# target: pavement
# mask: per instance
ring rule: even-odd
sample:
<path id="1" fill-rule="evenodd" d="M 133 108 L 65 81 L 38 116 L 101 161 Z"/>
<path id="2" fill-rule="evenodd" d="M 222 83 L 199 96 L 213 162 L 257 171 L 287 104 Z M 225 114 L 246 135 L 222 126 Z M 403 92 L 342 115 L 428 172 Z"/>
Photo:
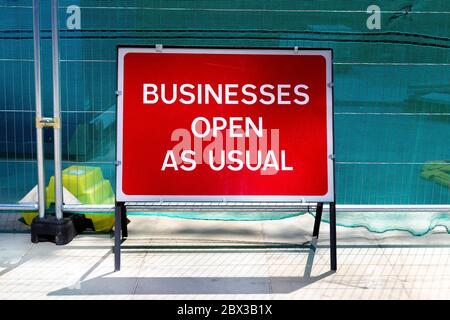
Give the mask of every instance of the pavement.
<path id="1" fill-rule="evenodd" d="M 450 235 L 440 228 L 422 237 L 415 237 L 405 232 L 372 233 L 362 228 L 350 228 L 338 227 L 338 271 L 330 272 L 328 224 L 322 222 L 320 238 L 317 242 L 311 238 L 314 219 L 310 214 L 277 221 L 240 222 L 234 221 L 202 221 L 160 217 L 130 217 L 129 238 L 123 244 L 121 271 L 114 272 L 114 256 L 111 251 L 113 240 L 110 234 L 85 234 L 77 236 L 70 244 L 63 246 L 47 243 L 31 244 L 29 233 L 0 233 L 0 299 L 368 299 L 450 299 Z"/>

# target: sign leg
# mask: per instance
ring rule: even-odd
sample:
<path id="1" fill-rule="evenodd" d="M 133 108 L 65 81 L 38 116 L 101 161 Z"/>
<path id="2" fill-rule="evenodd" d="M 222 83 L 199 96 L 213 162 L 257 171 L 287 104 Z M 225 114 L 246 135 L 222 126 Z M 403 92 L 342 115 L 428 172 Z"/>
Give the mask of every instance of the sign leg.
<path id="1" fill-rule="evenodd" d="M 127 212 L 126 208 L 125 203 L 121 202 L 120 204 L 121 210 L 121 220 L 122 234 L 122 238 L 124 239 L 128 237 L 127 218 Z"/>
<path id="2" fill-rule="evenodd" d="M 315 219 L 314 227 L 313 232 L 313 237 L 314 237 L 318 238 L 319 234 L 321 221 L 323 209 L 323 203 L 317 203 Z"/>
<path id="3" fill-rule="evenodd" d="M 336 206 L 335 202 L 331 202 L 333 203 L 330 203 L 330 208 L 329 212 L 330 216 L 330 252 L 331 270 L 336 271 L 337 269 L 337 255 L 336 234 Z"/>
<path id="4" fill-rule="evenodd" d="M 122 204 L 120 203 L 116 203 L 115 208 L 115 220 L 114 241 L 114 251 L 115 267 L 115 271 L 120 271 L 121 259 L 121 235 L 122 213 Z"/>

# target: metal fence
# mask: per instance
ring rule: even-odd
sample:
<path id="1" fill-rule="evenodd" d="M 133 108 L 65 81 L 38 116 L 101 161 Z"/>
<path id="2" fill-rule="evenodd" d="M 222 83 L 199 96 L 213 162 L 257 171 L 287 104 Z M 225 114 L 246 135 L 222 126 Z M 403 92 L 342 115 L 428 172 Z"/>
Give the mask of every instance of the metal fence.
<path id="1" fill-rule="evenodd" d="M 4 212 L 9 213 L 13 210 L 36 208 L 37 200 L 27 204 L 17 205 L 18 200 L 37 184 L 37 154 L 35 120 L 36 108 L 34 65 L 35 59 L 33 43 L 33 11 L 30 3 L 15 1 L 3 1 L 0 6 L 0 97 L 0 192 L 0 219 L 1 229 L 24 230 L 22 226 L 16 222 L 19 216 L 18 214 L 2 214 Z"/>
<path id="2" fill-rule="evenodd" d="M 334 49 L 337 201 L 342 210 L 411 210 L 412 205 L 423 210 L 447 210 L 450 202 L 450 147 L 450 2 L 433 0 L 423 1 L 376 1 L 380 9 L 380 28 L 370 29 L 366 22 L 373 13 L 366 10 L 374 1 L 138 1 L 60 0 L 58 9 L 59 45 L 59 76 L 61 120 L 61 169 L 86 170 L 93 167 L 100 168 L 105 181 L 109 181 L 114 189 L 116 49 L 117 44 L 273 47 L 325 47 Z M 32 1 L 17 1 L 1 0 L 0 5 L 1 27 L 0 77 L 4 100 L 0 104 L 1 122 L 6 124 L 0 130 L 1 156 L 0 161 L 1 203 L 14 204 L 37 183 L 34 81 L 33 74 Z M 51 51 L 51 1 L 41 1 L 42 36 L 43 110 L 50 115 L 53 97 Z M 45 130 L 43 142 L 47 156 L 46 184 L 53 173 L 53 133 Z M 106 188 L 95 189 L 89 206 L 102 205 L 102 209 L 108 208 L 112 201 Z M 65 187 L 76 192 L 84 187 L 82 177 L 65 181 Z"/>

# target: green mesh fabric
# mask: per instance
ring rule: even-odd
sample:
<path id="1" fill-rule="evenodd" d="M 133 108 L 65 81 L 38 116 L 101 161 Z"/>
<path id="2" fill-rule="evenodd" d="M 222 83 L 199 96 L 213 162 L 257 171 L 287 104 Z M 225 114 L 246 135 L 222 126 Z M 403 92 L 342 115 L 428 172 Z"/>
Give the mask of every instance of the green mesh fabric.
<path id="1" fill-rule="evenodd" d="M 63 153 L 63 167 L 75 164 L 100 166 L 106 179 L 114 184 L 116 49 L 117 44 L 142 45 L 155 45 L 275 47 L 334 48 L 336 172 L 337 203 L 344 204 L 450 204 L 450 198 L 450 105 L 450 1 L 420 0 L 349 1 L 345 0 L 297 1 L 220 1 L 192 1 L 60 0 L 60 58 Z M 0 123 L 4 125 L 0 129 L 0 203 L 15 203 L 36 183 L 35 150 L 33 123 L 34 100 L 31 0 L 0 0 Z M 448 213 L 338 213 L 337 219 L 339 224 L 347 226 L 364 226 L 376 232 L 394 229 L 407 230 L 419 236 L 438 225 L 448 226 Z M 42 1 L 43 98 L 46 114 L 52 114 L 49 2 Z M 193 219 L 254 220 L 288 217 L 282 214 L 251 215 L 240 213 L 193 213 L 182 216 Z M 81 30 L 68 30 L 66 8 L 76 4 L 81 10 Z M 366 10 L 373 3 L 381 8 L 381 29 L 368 29 L 366 22 L 370 15 Z M 48 159 L 52 157 L 51 137 L 46 137 Z M 50 162 L 46 176 L 52 175 Z"/>
<path id="2" fill-rule="evenodd" d="M 284 219 L 304 214 L 305 213 L 287 213 L 277 212 L 269 213 L 247 212 L 187 212 L 183 213 L 173 212 L 131 212 L 129 216 L 161 216 L 165 217 L 178 218 L 200 220 L 241 221 L 253 221 L 276 220 Z"/>

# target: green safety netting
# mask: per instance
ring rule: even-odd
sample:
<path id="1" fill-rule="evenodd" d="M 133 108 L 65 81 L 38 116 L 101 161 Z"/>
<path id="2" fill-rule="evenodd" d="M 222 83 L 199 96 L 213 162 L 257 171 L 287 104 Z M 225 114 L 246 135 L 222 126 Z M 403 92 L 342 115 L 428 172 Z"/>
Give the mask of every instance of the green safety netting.
<path id="1" fill-rule="evenodd" d="M 439 212 L 386 212 L 338 212 L 337 217 L 337 225 L 342 227 L 355 228 L 361 227 L 376 233 L 383 233 L 389 231 L 403 231 L 415 236 L 423 236 L 437 227 L 442 227 L 448 233 L 450 233 L 450 214 Z M 316 215 L 313 213 L 291 213 L 273 212 L 269 213 L 243 212 L 142 212 L 130 212 L 128 216 L 138 216 L 161 217 L 175 218 L 196 220 L 227 221 L 256 221 L 279 220 L 307 214 Z M 324 213 L 321 221 L 329 223 L 328 213 Z M 94 216 L 96 213 L 89 213 Z M 104 215 L 104 213 L 97 213 L 97 214 Z"/>
<path id="2" fill-rule="evenodd" d="M 312 1 L 188 1 L 126 1 L 60 0 L 60 62 L 64 168 L 74 165 L 99 166 L 105 179 L 114 184 L 116 44 L 210 46 L 287 47 L 325 47 L 334 49 L 336 169 L 337 202 L 343 204 L 450 204 L 450 45 L 450 1 L 429 0 L 361 1 L 332 0 Z M 31 0 L 0 0 L 0 146 L 0 203 L 17 203 L 36 183 L 34 121 L 34 99 Z M 419 236 L 439 225 L 448 228 L 449 213 L 348 213 L 338 212 L 337 223 L 347 227 L 363 226 L 372 231 L 405 230 Z M 45 112 L 50 115 L 52 107 L 50 45 L 50 5 L 43 1 L 42 15 L 43 93 Z M 290 217 L 282 214 L 210 213 L 163 214 L 153 213 L 150 215 L 181 216 L 193 219 L 249 220 L 276 219 Z M 69 30 L 67 8 L 72 5 L 79 6 L 81 15 L 81 29 Z M 380 8 L 380 29 L 369 29 L 366 23 L 371 14 L 366 9 L 374 3 Z M 50 135 L 46 139 L 48 159 L 52 157 L 52 141 Z M 48 177 L 53 175 L 50 161 L 46 170 Z"/>

